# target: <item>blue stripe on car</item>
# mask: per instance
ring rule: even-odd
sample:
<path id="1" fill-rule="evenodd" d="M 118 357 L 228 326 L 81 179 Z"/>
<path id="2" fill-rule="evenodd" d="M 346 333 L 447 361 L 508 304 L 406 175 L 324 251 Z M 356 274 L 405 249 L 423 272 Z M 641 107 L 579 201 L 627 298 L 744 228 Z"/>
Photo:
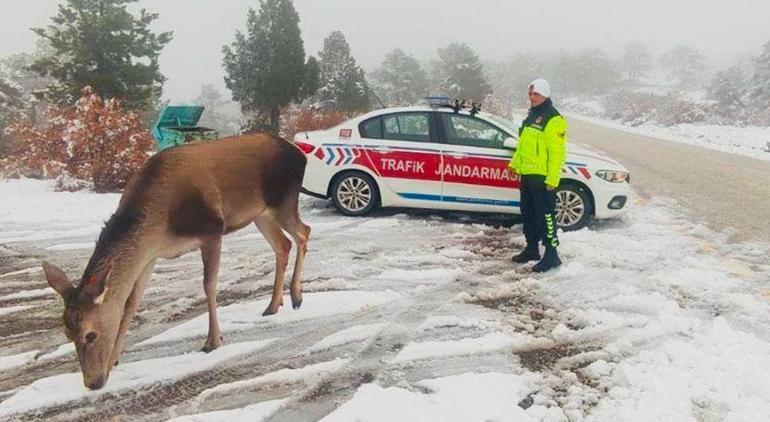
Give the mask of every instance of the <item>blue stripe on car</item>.
<path id="1" fill-rule="evenodd" d="M 410 193 L 398 193 L 398 195 L 406 199 L 424 200 L 444 202 L 465 203 L 474 204 L 497 205 L 504 206 L 519 207 L 520 203 L 519 201 L 513 201 L 490 199 L 447 196 L 426 194 Z"/>

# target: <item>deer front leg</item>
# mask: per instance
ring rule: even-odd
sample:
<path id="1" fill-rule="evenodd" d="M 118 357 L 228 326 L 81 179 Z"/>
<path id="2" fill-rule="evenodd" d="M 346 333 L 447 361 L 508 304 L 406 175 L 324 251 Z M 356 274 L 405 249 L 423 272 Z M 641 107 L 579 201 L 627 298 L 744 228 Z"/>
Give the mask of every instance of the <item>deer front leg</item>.
<path id="1" fill-rule="evenodd" d="M 207 353 L 221 346 L 223 340 L 218 322 L 217 309 L 217 293 L 218 273 L 220 260 L 222 236 L 205 240 L 201 246 L 201 251 L 204 269 L 204 290 L 206 295 L 208 307 L 209 327 L 207 339 L 201 351 L 207 352 Z"/>
<path id="2" fill-rule="evenodd" d="M 277 312 L 283 301 L 283 288 L 286 269 L 288 265 L 288 261 L 291 247 L 291 242 L 286 236 L 277 222 L 268 215 L 263 215 L 254 221 L 260 231 L 265 237 L 275 253 L 276 257 L 275 277 L 272 295 L 270 303 L 263 313 L 263 316 L 271 315 Z"/>
<path id="3" fill-rule="evenodd" d="M 155 260 L 153 260 L 144 269 L 137 279 L 130 295 L 124 307 L 123 317 L 122 317 L 117 336 L 115 345 L 112 350 L 111 357 L 112 366 L 116 366 L 123 351 L 125 334 L 136 312 L 142 295 L 146 287 L 155 264 Z"/>

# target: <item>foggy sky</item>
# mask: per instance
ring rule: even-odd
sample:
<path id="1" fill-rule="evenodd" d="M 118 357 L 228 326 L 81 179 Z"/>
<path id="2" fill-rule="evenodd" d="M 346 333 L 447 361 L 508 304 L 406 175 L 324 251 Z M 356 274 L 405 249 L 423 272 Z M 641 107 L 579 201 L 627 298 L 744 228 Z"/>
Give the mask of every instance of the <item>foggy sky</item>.
<path id="1" fill-rule="evenodd" d="M 577 50 L 594 45 L 616 54 L 626 42 L 636 39 L 646 42 L 657 56 L 678 42 L 692 45 L 708 56 L 713 67 L 724 65 L 737 58 L 756 53 L 764 42 L 770 41 L 770 2 L 762 0 L 699 1 L 695 0 L 551 0 L 547 1 L 437 0 L 295 0 L 307 53 L 316 55 L 324 37 L 334 30 L 344 31 L 358 62 L 367 69 L 375 68 L 387 52 L 398 47 L 422 59 L 434 58 L 436 49 L 454 41 L 465 41 L 485 59 L 504 58 L 516 52 L 564 49 Z M 188 101 L 195 97 L 201 83 L 212 83 L 223 88 L 222 46 L 233 41 L 236 29 L 244 29 L 248 6 L 258 8 L 258 0 L 140 0 L 140 6 L 161 14 L 156 29 L 174 31 L 174 38 L 161 55 L 161 69 L 168 79 L 164 88 L 166 97 L 176 102 Z M 45 25 L 56 11 L 57 0 L 0 0 L 0 55 L 33 50 L 36 36 L 27 28 Z"/>

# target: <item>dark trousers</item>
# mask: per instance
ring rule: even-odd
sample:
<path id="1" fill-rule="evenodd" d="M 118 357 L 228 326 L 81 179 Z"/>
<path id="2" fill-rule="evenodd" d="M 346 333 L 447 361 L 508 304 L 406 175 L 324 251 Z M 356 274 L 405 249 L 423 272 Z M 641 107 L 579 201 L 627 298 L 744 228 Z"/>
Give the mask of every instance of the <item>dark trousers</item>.
<path id="1" fill-rule="evenodd" d="M 520 207 L 523 223 L 523 230 L 528 247 L 536 247 L 541 240 L 547 248 L 556 248 L 559 243 L 555 218 L 555 210 L 556 196 L 555 191 L 547 191 L 545 183 L 545 176 L 539 175 L 522 175 L 520 187 Z"/>

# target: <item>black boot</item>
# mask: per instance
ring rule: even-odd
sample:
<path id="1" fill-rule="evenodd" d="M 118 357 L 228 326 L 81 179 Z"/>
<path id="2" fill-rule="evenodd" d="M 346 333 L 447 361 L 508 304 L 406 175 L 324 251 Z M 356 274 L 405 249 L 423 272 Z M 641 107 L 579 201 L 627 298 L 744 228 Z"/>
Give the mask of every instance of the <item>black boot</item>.
<path id="1" fill-rule="evenodd" d="M 561 261 L 558 255 L 556 248 L 551 247 L 547 247 L 544 255 L 541 261 L 533 266 L 532 271 L 535 272 L 545 272 L 557 267 L 561 265 Z"/>
<path id="2" fill-rule="evenodd" d="M 531 261 L 537 261 L 541 259 L 541 258 L 537 244 L 533 246 L 528 244 L 524 250 L 511 258 L 514 263 L 525 263 Z"/>

